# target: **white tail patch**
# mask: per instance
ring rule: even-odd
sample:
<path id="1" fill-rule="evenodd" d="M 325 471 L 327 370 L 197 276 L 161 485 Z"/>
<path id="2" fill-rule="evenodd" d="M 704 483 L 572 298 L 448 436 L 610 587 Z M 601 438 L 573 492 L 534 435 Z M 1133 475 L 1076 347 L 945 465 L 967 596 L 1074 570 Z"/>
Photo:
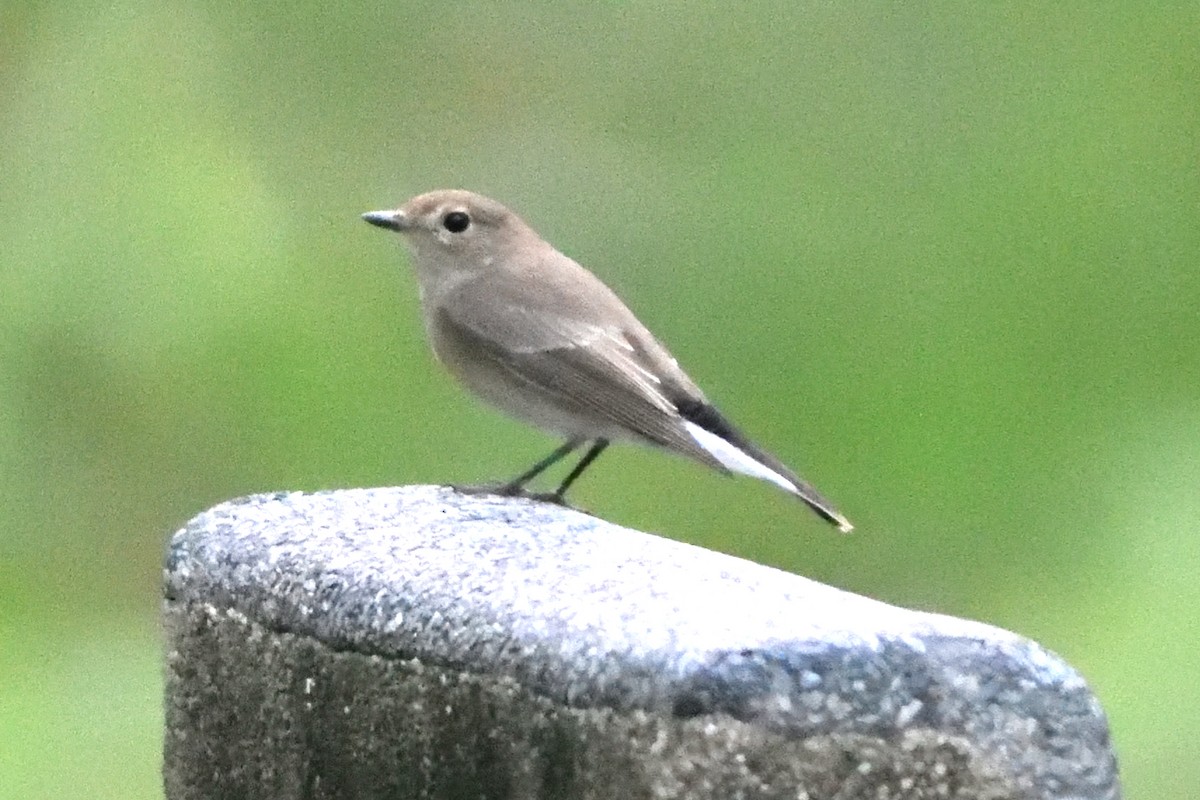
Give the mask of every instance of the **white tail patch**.
<path id="1" fill-rule="evenodd" d="M 719 462 L 732 471 L 748 476 L 771 482 L 789 493 L 799 495 L 797 487 L 789 480 L 756 460 L 727 441 L 691 422 L 685 420 L 683 423 L 686 430 L 699 445 L 716 458 Z"/>

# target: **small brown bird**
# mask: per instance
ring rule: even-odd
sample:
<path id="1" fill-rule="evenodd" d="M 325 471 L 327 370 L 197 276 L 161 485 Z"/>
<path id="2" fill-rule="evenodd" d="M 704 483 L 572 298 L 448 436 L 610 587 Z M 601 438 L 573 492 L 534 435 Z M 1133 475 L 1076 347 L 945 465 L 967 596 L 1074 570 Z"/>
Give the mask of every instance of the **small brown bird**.
<path id="1" fill-rule="evenodd" d="M 662 447 L 725 472 L 736 472 L 765 480 L 798 497 L 829 523 L 848 533 L 853 527 L 828 501 L 775 457 L 752 443 L 712 406 L 671 355 L 607 286 L 576 262 L 556 250 L 510 210 L 494 200 L 463 190 L 442 190 L 419 195 L 395 210 L 368 212 L 362 218 L 370 224 L 402 233 L 413 254 L 427 335 L 437 357 L 459 381 L 489 403 L 519 419 L 566 437 L 566 442 L 535 466 L 494 492 L 522 496 L 527 483 L 551 465 L 590 441 L 590 448 L 553 494 L 531 496 L 564 504 L 565 491 L 611 442 L 619 439 Z"/>

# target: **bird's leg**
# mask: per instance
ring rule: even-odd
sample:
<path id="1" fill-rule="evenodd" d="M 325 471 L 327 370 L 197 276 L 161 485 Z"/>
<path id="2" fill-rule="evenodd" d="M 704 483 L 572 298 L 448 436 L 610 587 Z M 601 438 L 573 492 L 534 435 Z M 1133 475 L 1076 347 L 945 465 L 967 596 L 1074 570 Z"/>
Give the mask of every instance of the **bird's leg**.
<path id="1" fill-rule="evenodd" d="M 602 452 L 609 446 L 609 440 L 601 438 L 596 440 L 593 445 L 552 494 L 548 495 L 538 496 L 537 499 L 542 499 L 562 505 L 567 505 L 565 498 L 565 492 L 573 483 Z"/>
<path id="2" fill-rule="evenodd" d="M 453 486 L 457 490 L 466 494 L 494 494 L 502 496 L 528 496 L 524 489 L 525 485 L 545 470 L 571 453 L 584 443 L 585 439 L 570 439 L 524 473 L 512 480 L 499 486 L 494 484 L 481 486 Z"/>
<path id="3" fill-rule="evenodd" d="M 569 507 L 565 499 L 565 492 L 588 467 L 609 445 L 609 439 L 597 439 L 589 450 L 565 478 L 556 490 L 550 493 L 532 493 L 525 490 L 524 486 L 551 466 L 559 461 L 581 446 L 587 440 L 581 439 L 570 439 L 524 473 L 506 484 L 499 486 L 466 487 L 454 486 L 456 490 L 469 494 L 494 494 L 502 496 L 519 496 Z"/>
<path id="4" fill-rule="evenodd" d="M 582 445 L 585 440 L 579 439 L 570 439 L 528 470 L 502 487 L 497 493 L 507 495 L 519 495 L 523 493 L 524 486 L 545 470 L 565 457 Z"/>

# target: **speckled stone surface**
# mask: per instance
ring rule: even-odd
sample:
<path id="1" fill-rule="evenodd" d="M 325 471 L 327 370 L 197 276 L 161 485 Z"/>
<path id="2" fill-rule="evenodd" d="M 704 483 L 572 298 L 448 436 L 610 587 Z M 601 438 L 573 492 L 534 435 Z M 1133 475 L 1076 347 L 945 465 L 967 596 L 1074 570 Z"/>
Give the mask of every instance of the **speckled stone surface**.
<path id="1" fill-rule="evenodd" d="M 260 496 L 225 503 L 197 517 L 171 540 L 165 571 L 166 675 L 165 783 L 168 798 L 542 798 L 1119 798 L 1120 792 L 1104 714 L 1078 673 L 1033 642 L 987 625 L 896 608 L 753 563 L 614 525 L 577 512 L 525 500 L 470 496 L 434 486 Z"/>

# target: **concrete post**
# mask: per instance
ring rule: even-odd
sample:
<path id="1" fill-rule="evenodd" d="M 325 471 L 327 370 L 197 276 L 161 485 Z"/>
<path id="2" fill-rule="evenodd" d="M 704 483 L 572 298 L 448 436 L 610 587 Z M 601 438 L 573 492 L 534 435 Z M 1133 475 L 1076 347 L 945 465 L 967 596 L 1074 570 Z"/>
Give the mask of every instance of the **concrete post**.
<path id="1" fill-rule="evenodd" d="M 1082 679 L 1067 664 L 1029 640 L 983 624 L 896 608 L 756 564 L 617 526 L 577 512 L 525 500 L 467 496 L 436 486 L 260 496 L 225 503 L 197 517 L 171 540 L 165 571 L 167 658 L 165 781 L 168 800 L 211 798 L 790 798 L 1000 798 L 1111 799 L 1121 795 L 1104 713 Z"/>

